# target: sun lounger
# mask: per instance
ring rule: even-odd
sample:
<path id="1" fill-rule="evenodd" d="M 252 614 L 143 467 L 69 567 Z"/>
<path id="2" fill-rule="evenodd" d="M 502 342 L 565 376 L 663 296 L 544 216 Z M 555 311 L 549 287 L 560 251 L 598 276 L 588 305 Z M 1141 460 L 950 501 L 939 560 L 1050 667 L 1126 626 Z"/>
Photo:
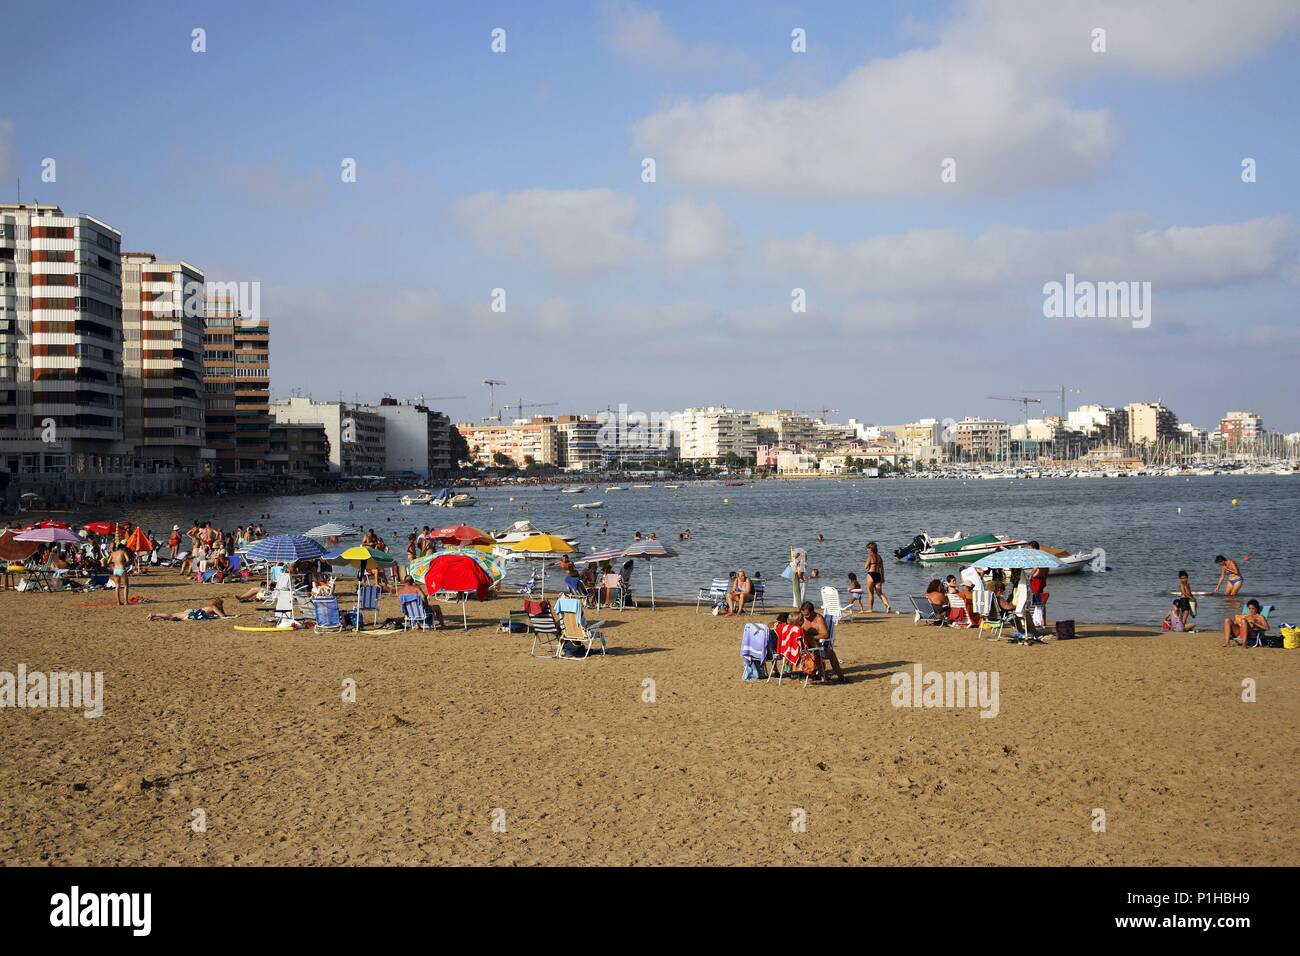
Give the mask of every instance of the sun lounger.
<path id="1" fill-rule="evenodd" d="M 822 610 L 823 616 L 829 620 L 833 617 L 837 622 L 852 619 L 852 610 L 842 605 L 838 591 L 835 587 L 826 586 L 821 589 Z"/>
<path id="2" fill-rule="evenodd" d="M 337 598 L 332 595 L 315 597 L 312 602 L 315 612 L 315 622 L 313 630 L 317 633 L 332 632 L 341 632 L 343 627 Z"/>
<path id="3" fill-rule="evenodd" d="M 426 630 L 430 628 L 430 615 L 422 595 L 408 593 L 400 595 L 404 629 L 409 630 L 415 629 Z"/>
<path id="4" fill-rule="evenodd" d="M 712 580 L 709 586 L 699 588 L 697 594 L 696 612 L 698 612 L 701 602 L 707 599 L 712 607 L 725 606 L 726 598 L 732 586 L 730 578 L 718 578 Z"/>
<path id="5" fill-rule="evenodd" d="M 945 623 L 945 618 L 935 609 L 926 596 L 913 596 L 909 598 L 914 608 L 914 626 L 923 622 L 936 624 L 942 627 Z"/>
<path id="6" fill-rule="evenodd" d="M 584 650 L 579 659 L 584 659 L 590 655 L 594 644 L 600 643 L 602 657 L 606 652 L 606 642 L 601 627 L 604 621 L 588 622 L 584 619 L 582 603 L 575 597 L 564 597 L 557 602 L 556 609 L 560 615 L 562 624 L 561 633 L 561 641 L 568 643 L 576 643 Z M 557 656 L 564 656 L 562 645 Z"/>
<path id="7" fill-rule="evenodd" d="M 560 629 L 553 618 L 548 614 L 534 614 L 529 616 L 530 628 L 533 632 L 534 636 L 529 656 L 558 656 L 559 647 Z M 544 650 L 550 648 L 550 654 L 537 655 L 536 651 L 540 645 Z"/>

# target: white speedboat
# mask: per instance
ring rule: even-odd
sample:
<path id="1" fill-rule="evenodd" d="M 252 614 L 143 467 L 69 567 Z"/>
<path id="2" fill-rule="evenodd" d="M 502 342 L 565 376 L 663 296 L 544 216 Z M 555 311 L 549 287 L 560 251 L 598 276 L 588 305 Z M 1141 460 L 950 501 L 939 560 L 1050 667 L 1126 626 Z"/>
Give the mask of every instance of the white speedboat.
<path id="1" fill-rule="evenodd" d="M 625 490 L 622 486 L 611 486 L 604 489 L 606 493 Z"/>
<path id="2" fill-rule="evenodd" d="M 1097 548 L 1067 553 L 1060 549 L 1048 547 L 1042 549 L 1053 554 L 1062 562 L 1061 566 L 1047 570 L 1050 575 L 1061 575 L 1077 573 L 1085 568 L 1092 572 L 1101 573 L 1107 571 L 1105 549 Z"/>
<path id="3" fill-rule="evenodd" d="M 511 547 L 518 542 L 530 536 L 545 533 L 527 520 L 521 520 L 513 523 L 510 528 L 503 531 L 493 532 L 494 541 L 493 554 L 501 558 L 514 559 L 520 555 Z M 564 535 L 564 540 L 577 551 L 578 547 L 578 540 Z"/>
<path id="4" fill-rule="evenodd" d="M 580 510 L 588 510 L 598 508 L 604 505 L 603 499 L 599 501 L 574 504 L 572 508 Z"/>
<path id="5" fill-rule="evenodd" d="M 653 484 L 636 484 L 631 487 L 637 490 L 645 490 L 653 488 Z"/>
<path id="6" fill-rule="evenodd" d="M 561 489 L 561 494 L 577 494 L 586 491 L 586 487 L 573 487 L 571 488 L 565 488 Z"/>
<path id="7" fill-rule="evenodd" d="M 917 555 L 917 559 L 923 564 L 947 563 L 960 564 L 969 564 L 987 555 L 1001 550 L 1026 547 L 1028 541 L 999 534 L 986 534 L 966 537 L 938 544 L 932 544 Z"/>
<path id="8" fill-rule="evenodd" d="M 427 505 L 436 503 L 433 495 L 427 492 L 423 492 L 417 496 L 404 495 L 399 499 L 402 506 L 420 505 Z"/>

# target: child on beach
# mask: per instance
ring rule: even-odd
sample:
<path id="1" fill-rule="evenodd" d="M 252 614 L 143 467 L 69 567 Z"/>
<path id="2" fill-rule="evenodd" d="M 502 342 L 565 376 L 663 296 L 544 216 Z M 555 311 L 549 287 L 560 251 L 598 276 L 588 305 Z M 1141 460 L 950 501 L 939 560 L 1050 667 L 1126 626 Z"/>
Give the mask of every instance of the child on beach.
<path id="1" fill-rule="evenodd" d="M 848 608 L 852 609 L 855 604 L 857 608 L 865 613 L 866 609 L 862 603 L 863 589 L 855 573 L 851 572 L 848 575 L 849 584 L 848 591 L 850 598 Z"/>
<path id="2" fill-rule="evenodd" d="M 1175 599 L 1172 603 L 1171 609 L 1167 614 L 1162 623 L 1163 629 L 1177 633 L 1181 633 L 1185 631 L 1185 624 L 1184 613 L 1180 607 L 1180 599 Z"/>
<path id="3" fill-rule="evenodd" d="M 1178 575 L 1179 581 L 1179 594 L 1174 603 L 1179 608 L 1183 631 L 1195 631 L 1195 626 L 1188 627 L 1188 617 L 1196 618 L 1196 600 L 1190 586 L 1187 570 L 1180 570 Z"/>

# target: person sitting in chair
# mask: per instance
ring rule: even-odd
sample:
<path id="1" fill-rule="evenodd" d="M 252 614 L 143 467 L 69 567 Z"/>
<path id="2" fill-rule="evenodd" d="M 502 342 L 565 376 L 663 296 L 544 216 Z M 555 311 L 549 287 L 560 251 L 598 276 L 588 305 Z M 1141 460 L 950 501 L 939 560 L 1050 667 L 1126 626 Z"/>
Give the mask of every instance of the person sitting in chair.
<path id="1" fill-rule="evenodd" d="M 732 616 L 738 614 L 743 614 L 746 603 L 753 594 L 753 584 L 741 568 L 736 573 L 732 581 L 732 586 L 726 597 L 727 616 Z"/>
<path id="2" fill-rule="evenodd" d="M 436 626 L 440 628 L 444 626 L 444 616 L 441 608 L 436 604 L 430 604 L 423 591 L 408 574 L 397 588 L 396 593 L 400 603 L 405 595 L 417 595 L 425 611 L 426 621 L 431 615 L 436 621 Z"/>
<path id="3" fill-rule="evenodd" d="M 824 616 L 817 611 L 811 602 L 803 602 L 800 608 L 801 622 L 806 646 L 810 649 L 821 648 L 821 653 L 816 655 L 818 680 L 825 680 L 825 662 L 829 661 L 840 684 L 847 682 L 829 638 L 829 627 Z"/>
<path id="4" fill-rule="evenodd" d="M 1252 599 L 1247 602 L 1245 613 L 1240 614 L 1224 619 L 1222 647 L 1228 647 L 1233 640 L 1239 639 L 1239 646 L 1246 647 L 1252 631 L 1265 632 L 1268 628 L 1268 622 L 1261 612 L 1261 606 L 1257 600 Z"/>

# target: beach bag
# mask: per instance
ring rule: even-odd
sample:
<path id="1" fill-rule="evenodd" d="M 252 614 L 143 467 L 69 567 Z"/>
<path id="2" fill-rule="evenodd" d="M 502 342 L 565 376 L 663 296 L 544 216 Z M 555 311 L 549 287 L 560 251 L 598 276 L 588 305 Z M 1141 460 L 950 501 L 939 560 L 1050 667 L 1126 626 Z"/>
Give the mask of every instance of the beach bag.
<path id="1" fill-rule="evenodd" d="M 815 655 L 810 652 L 806 652 L 800 658 L 798 662 L 795 666 L 795 671 L 810 676 L 816 674 L 817 669 Z"/>
<path id="2" fill-rule="evenodd" d="M 1055 631 L 1057 640 L 1067 640 L 1076 638 L 1074 620 L 1060 620 L 1055 623 Z"/>
<path id="3" fill-rule="evenodd" d="M 1041 605 L 1037 605 L 1032 608 L 1032 622 L 1035 627 L 1044 627 L 1045 613 L 1044 609 Z"/>
<path id="4" fill-rule="evenodd" d="M 561 640 L 562 654 L 563 658 L 580 658 L 584 657 L 586 653 L 584 645 L 580 642 L 568 640 Z"/>
<path id="5" fill-rule="evenodd" d="M 1283 625 L 1280 629 L 1283 641 L 1283 647 L 1289 649 L 1297 649 L 1300 645 L 1300 627 L 1288 625 Z"/>

